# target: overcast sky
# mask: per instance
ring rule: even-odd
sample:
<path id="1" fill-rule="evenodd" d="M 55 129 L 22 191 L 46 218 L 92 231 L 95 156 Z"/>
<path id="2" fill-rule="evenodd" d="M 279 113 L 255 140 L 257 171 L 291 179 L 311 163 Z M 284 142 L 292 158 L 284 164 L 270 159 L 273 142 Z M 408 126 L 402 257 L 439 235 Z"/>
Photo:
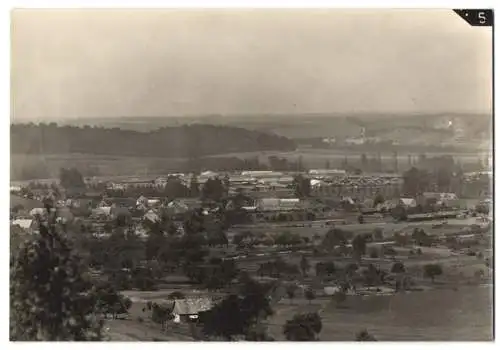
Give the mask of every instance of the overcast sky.
<path id="1" fill-rule="evenodd" d="M 118 10 L 108 11 L 48 10 L 42 11 L 17 11 L 12 13 L 12 119 L 17 120 L 52 118 L 192 115 L 197 114 L 319 113 L 380 112 L 489 112 L 491 108 L 492 61 L 491 28 L 471 27 L 454 13 L 447 10 L 361 10 L 215 11 Z"/>

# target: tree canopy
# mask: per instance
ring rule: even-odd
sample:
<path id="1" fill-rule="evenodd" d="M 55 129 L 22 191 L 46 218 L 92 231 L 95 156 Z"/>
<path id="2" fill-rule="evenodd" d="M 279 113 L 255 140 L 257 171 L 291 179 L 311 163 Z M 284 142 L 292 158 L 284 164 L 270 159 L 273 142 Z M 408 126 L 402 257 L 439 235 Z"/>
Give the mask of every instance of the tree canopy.
<path id="1" fill-rule="evenodd" d="M 392 265 L 391 270 L 391 272 L 394 273 L 402 273 L 406 272 L 406 270 L 404 264 L 401 262 L 396 262 Z"/>
<path id="2" fill-rule="evenodd" d="M 293 185 L 295 190 L 295 192 L 296 196 L 300 198 L 309 197 L 311 192 L 311 184 L 310 179 L 300 174 L 294 177 Z"/>
<path id="3" fill-rule="evenodd" d="M 337 246 L 339 245 L 343 245 L 347 244 L 347 242 L 346 233 L 342 230 L 338 228 L 333 228 L 327 232 L 323 240 L 323 246 L 328 249 L 332 249 Z"/>
<path id="4" fill-rule="evenodd" d="M 285 336 L 288 341 L 310 341 L 317 340 L 317 338 L 322 329 L 322 322 L 320 316 L 316 313 L 309 313 L 305 314 L 299 314 L 295 315 L 292 319 L 287 321 L 283 328 L 283 332 Z"/>
<path id="5" fill-rule="evenodd" d="M 11 329 L 10 336 L 12 340 L 30 341 L 34 340 L 57 341 L 86 340 L 100 340 L 102 336 L 102 322 L 95 317 L 98 312 L 98 301 L 81 260 L 72 249 L 68 241 L 58 233 L 52 221 L 47 227 L 45 223 L 40 225 L 40 235 L 35 239 L 26 242 L 13 259 L 11 267 L 10 305 L 11 309 Z"/>
<path id="6" fill-rule="evenodd" d="M 403 175 L 403 192 L 409 196 L 414 197 L 424 192 L 428 187 L 430 182 L 429 175 L 425 170 L 421 170 L 415 167 L 413 167 L 407 171 Z"/>
<path id="7" fill-rule="evenodd" d="M 443 270 L 440 264 L 427 264 L 425 265 L 424 266 L 424 276 L 429 278 L 434 282 L 435 277 L 436 277 L 443 274 Z"/>
<path id="8" fill-rule="evenodd" d="M 245 152 L 269 150 L 279 150 L 288 151 L 293 150 L 297 147 L 292 140 L 277 135 L 234 127 L 207 125 L 200 124 L 187 126 L 160 128 L 154 131 L 142 132 L 114 128 L 110 129 L 95 127 L 58 126 L 54 124 L 11 124 L 11 149 L 13 153 L 33 154 L 38 153 L 58 154 L 65 153 L 78 153 L 129 156 L 184 157 L 194 158 L 206 155 L 231 152 Z"/>
<path id="9" fill-rule="evenodd" d="M 200 314 L 200 319 L 203 334 L 208 337 L 221 337 L 227 340 L 232 340 L 239 335 L 244 337 L 250 333 L 256 323 L 260 320 L 265 319 L 273 313 L 268 296 L 273 287 L 271 284 L 262 284 L 246 277 L 242 282 L 240 290 L 236 293 L 230 295 L 210 310 Z"/>
<path id="10" fill-rule="evenodd" d="M 85 188 L 86 186 L 84 182 L 82 174 L 77 170 L 79 169 L 73 168 L 69 169 L 61 168 L 60 171 L 60 180 L 61 186 L 67 189 L 78 188 Z"/>

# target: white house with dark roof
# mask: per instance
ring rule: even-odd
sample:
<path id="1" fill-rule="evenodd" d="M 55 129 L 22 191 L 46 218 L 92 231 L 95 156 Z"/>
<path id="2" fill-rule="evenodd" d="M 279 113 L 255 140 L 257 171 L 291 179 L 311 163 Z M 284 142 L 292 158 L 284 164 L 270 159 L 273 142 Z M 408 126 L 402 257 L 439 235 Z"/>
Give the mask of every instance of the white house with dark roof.
<path id="1" fill-rule="evenodd" d="M 39 232 L 38 221 L 33 219 L 19 218 L 20 219 L 15 219 L 11 221 L 11 227 L 13 226 L 17 226 L 17 227 L 22 229 L 22 231 L 23 231 L 30 234 L 34 234 Z"/>
<path id="2" fill-rule="evenodd" d="M 412 198 L 400 198 L 399 200 L 399 204 L 407 208 L 412 208 L 417 206 L 417 203 L 416 199 Z"/>
<path id="3" fill-rule="evenodd" d="M 200 298 L 179 299 L 175 300 L 173 309 L 172 314 L 174 317 L 174 322 L 179 323 L 197 319 L 199 314 L 199 313 L 210 310 L 214 305 L 213 299 L 206 297 L 198 297 Z"/>

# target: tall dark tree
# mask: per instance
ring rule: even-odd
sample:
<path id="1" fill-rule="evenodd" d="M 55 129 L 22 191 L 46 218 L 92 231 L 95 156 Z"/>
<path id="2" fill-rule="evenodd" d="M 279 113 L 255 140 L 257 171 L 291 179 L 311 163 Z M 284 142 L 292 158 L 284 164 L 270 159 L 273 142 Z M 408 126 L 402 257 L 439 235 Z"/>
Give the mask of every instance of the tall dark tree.
<path id="1" fill-rule="evenodd" d="M 167 198 L 171 200 L 178 198 L 186 197 L 189 191 L 188 189 L 182 182 L 178 177 L 173 177 L 172 175 L 167 181 L 167 183 L 164 191 Z"/>
<path id="2" fill-rule="evenodd" d="M 128 298 L 124 297 L 118 293 L 118 291 L 108 282 L 106 283 L 101 283 L 96 286 L 96 296 L 99 310 L 103 312 L 105 318 L 107 318 L 107 314 L 111 314 L 113 319 L 117 318 L 118 314 L 123 314 L 127 313 L 131 306 L 133 302 Z"/>
<path id="3" fill-rule="evenodd" d="M 208 245 L 212 247 L 221 246 L 227 246 L 229 242 L 227 236 L 222 227 L 216 227 L 208 231 L 207 237 L 207 241 Z"/>
<path id="4" fill-rule="evenodd" d="M 168 243 L 167 237 L 165 235 L 159 223 L 154 223 L 151 228 L 145 242 L 145 255 L 146 259 L 151 260 L 159 258 L 166 247 Z"/>
<path id="5" fill-rule="evenodd" d="M 81 259 L 71 248 L 70 243 L 57 232 L 54 218 L 50 218 L 49 224 L 40 223 L 40 234 L 37 238 L 27 242 L 12 259 L 10 284 L 10 336 L 11 340 L 30 341 L 36 340 L 49 341 L 98 340 L 102 338 L 101 330 L 103 325 L 96 317 L 98 310 L 97 300 L 87 276 Z"/>
<path id="6" fill-rule="evenodd" d="M 210 310 L 200 314 L 200 322 L 202 326 L 202 332 L 207 337 L 222 338 L 229 341 L 234 339 L 239 336 L 243 337 L 250 333 L 254 325 L 272 315 L 273 311 L 270 303 L 269 294 L 273 287 L 271 284 L 261 284 L 251 279 L 245 278 L 242 282 L 239 292 L 228 296 L 220 303 Z"/>
<path id="7" fill-rule="evenodd" d="M 424 192 L 428 189 L 429 185 L 429 176 L 427 172 L 413 167 L 407 171 L 403 175 L 403 192 L 408 196 L 414 197 Z"/>
<path id="8" fill-rule="evenodd" d="M 238 274 L 238 270 L 233 259 L 225 260 L 218 258 L 211 258 L 206 264 L 198 265 L 198 273 L 196 277 L 199 283 L 203 284 L 207 288 L 211 290 L 216 290 L 221 289 L 228 285 Z"/>
<path id="9" fill-rule="evenodd" d="M 308 271 L 310 267 L 310 264 L 308 260 L 305 255 L 303 255 L 300 262 L 300 268 L 303 276 L 307 276 Z"/>
<path id="10" fill-rule="evenodd" d="M 314 292 L 315 291 L 310 288 L 307 288 L 304 293 L 306 298 L 309 302 L 309 303 L 316 298 L 316 296 Z"/>
<path id="11" fill-rule="evenodd" d="M 347 240 L 346 235 L 344 231 L 338 228 L 333 228 L 327 232 L 324 238 L 322 243 L 323 247 L 327 248 L 328 249 L 332 249 L 337 246 L 347 244 Z"/>
<path id="12" fill-rule="evenodd" d="M 358 258 L 366 254 L 366 239 L 365 235 L 360 234 L 355 237 L 352 241 L 353 254 Z"/>
<path id="13" fill-rule="evenodd" d="M 429 278 L 434 282 L 435 278 L 436 277 L 443 274 L 443 270 L 441 265 L 439 264 L 428 264 L 424 265 L 424 277 L 428 277 Z"/>
<path id="14" fill-rule="evenodd" d="M 153 322 L 161 325 L 162 330 L 164 330 L 166 325 L 166 321 L 173 319 L 172 310 L 170 306 L 154 303 L 152 303 L 151 306 L 151 318 Z"/>
<path id="15" fill-rule="evenodd" d="M 86 187 L 82 174 L 77 170 L 79 169 L 73 168 L 69 169 L 61 168 L 59 177 L 60 179 L 61 186 L 66 189 L 81 189 Z"/>
<path id="16" fill-rule="evenodd" d="M 411 236 L 414 241 L 416 245 L 421 246 L 431 246 L 431 245 L 433 241 L 432 237 L 427 234 L 424 230 L 419 228 L 415 228 Z"/>
<path id="17" fill-rule="evenodd" d="M 310 179 L 300 174 L 294 177 L 293 185 L 295 190 L 295 192 L 296 196 L 300 198 L 309 197 L 311 193 L 311 184 Z"/>
<path id="18" fill-rule="evenodd" d="M 204 199 L 208 199 L 216 201 L 220 201 L 225 195 L 225 190 L 224 185 L 221 179 L 217 178 L 211 178 L 207 180 L 203 186 L 202 191 L 202 195 Z"/>

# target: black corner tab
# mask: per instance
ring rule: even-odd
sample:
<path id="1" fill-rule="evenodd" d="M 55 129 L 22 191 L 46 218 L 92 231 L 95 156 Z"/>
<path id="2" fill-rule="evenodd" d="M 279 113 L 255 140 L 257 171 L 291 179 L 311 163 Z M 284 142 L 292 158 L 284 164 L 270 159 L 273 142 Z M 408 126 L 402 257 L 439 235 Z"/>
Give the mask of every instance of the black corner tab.
<path id="1" fill-rule="evenodd" d="M 478 26 L 493 27 L 494 20 L 493 11 L 492 9 L 455 9 L 454 12 L 456 13 L 463 19 L 472 26 Z"/>

